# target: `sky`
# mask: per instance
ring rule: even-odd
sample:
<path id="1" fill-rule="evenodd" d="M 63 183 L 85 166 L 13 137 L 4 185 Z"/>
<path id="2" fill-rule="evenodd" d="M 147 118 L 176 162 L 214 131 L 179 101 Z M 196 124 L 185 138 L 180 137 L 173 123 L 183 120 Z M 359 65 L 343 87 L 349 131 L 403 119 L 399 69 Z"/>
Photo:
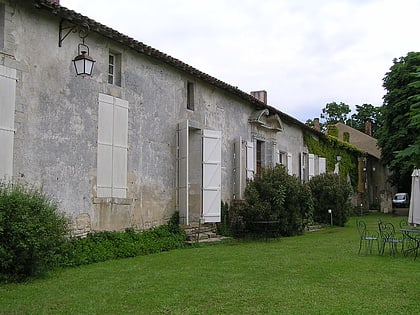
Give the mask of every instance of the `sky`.
<path id="1" fill-rule="evenodd" d="M 327 103 L 342 102 L 349 105 L 353 111 L 356 105 L 369 104 L 381 106 L 385 91 L 382 86 L 382 80 L 393 64 L 393 59 L 405 56 L 411 51 L 420 51 L 420 0 L 200 0 L 61 0 L 60 4 L 148 45 L 224 82 L 236 87 L 247 93 L 260 90 L 267 90 L 269 105 L 303 122 L 319 116 Z"/>

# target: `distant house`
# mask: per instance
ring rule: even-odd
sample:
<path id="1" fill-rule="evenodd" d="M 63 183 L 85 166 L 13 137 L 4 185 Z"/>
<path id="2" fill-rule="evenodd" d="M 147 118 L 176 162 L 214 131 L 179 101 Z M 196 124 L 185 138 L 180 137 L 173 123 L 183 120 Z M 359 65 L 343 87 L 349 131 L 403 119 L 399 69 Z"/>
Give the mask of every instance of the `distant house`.
<path id="1" fill-rule="evenodd" d="M 383 212 L 391 212 L 392 208 L 392 197 L 394 190 L 388 182 L 389 170 L 380 162 L 381 152 L 377 145 L 377 140 L 372 137 L 371 127 L 371 123 L 367 121 L 365 131 L 366 132 L 362 132 L 342 123 L 335 124 L 338 131 L 338 138 L 351 144 L 364 153 L 359 159 L 358 171 L 359 177 L 357 188 L 359 195 L 359 203 L 363 204 L 370 209 L 377 209 Z"/>
<path id="2" fill-rule="evenodd" d="M 0 0 L 0 178 L 20 180 L 41 186 L 43 190 L 59 201 L 61 210 L 73 219 L 75 234 L 82 234 L 94 230 L 119 230 L 129 227 L 141 230 L 164 224 L 178 210 L 183 224 L 220 222 L 220 201 L 242 200 L 247 178 L 252 178 L 261 168 L 283 163 L 290 174 L 307 181 L 312 176 L 325 172 L 326 159 L 309 153 L 304 141 L 304 136 L 323 137 L 321 133 L 267 104 L 267 93 L 263 91 L 246 93 L 155 49 L 75 12 L 59 5 L 58 1 L 36 0 Z M 89 55 L 96 60 L 92 76 L 81 77 L 76 75 L 72 60 L 79 54 L 80 42 L 89 48 Z"/>

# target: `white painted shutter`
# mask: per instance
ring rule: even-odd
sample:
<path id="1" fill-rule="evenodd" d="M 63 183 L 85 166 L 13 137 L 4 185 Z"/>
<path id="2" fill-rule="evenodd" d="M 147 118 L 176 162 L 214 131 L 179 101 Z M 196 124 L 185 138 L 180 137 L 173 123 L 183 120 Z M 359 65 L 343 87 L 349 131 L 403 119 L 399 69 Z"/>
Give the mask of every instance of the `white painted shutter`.
<path id="1" fill-rule="evenodd" d="M 246 178 L 250 180 L 251 180 L 254 178 L 255 170 L 255 156 L 254 143 L 249 141 L 247 141 L 246 144 L 246 174 L 247 174 Z"/>
<path id="2" fill-rule="evenodd" d="M 243 144 L 242 137 L 240 137 L 238 141 L 234 144 L 235 163 L 234 178 L 234 187 L 235 199 L 242 200 L 243 196 L 243 189 L 244 171 L 243 158 L 244 160 L 243 151 Z"/>
<path id="3" fill-rule="evenodd" d="M 97 197 L 114 197 L 125 198 L 127 190 L 127 162 L 128 140 L 128 102 L 105 94 L 99 94 L 98 125 L 98 143 L 97 166 Z"/>
<path id="4" fill-rule="evenodd" d="M 186 120 L 178 125 L 178 199 L 179 197 L 178 203 L 180 222 L 182 224 L 189 225 L 189 184 L 188 180 L 189 168 L 189 124 L 188 120 Z"/>
<path id="5" fill-rule="evenodd" d="M 16 81 L 16 70 L 0 65 L 0 181 L 4 179 L 9 179 L 13 174 L 13 158 L 14 136 L 15 97 Z"/>
<path id="6" fill-rule="evenodd" d="M 315 155 L 313 154 L 309 154 L 308 157 L 309 161 L 308 165 L 309 179 L 311 179 L 314 175 L 315 177 Z"/>
<path id="7" fill-rule="evenodd" d="M 114 123 L 113 134 L 113 162 L 112 166 L 113 172 L 113 197 L 125 198 L 127 190 L 127 170 L 128 136 L 128 102 L 121 99 L 114 98 L 114 117 L 113 125 Z"/>
<path id="8" fill-rule="evenodd" d="M 293 175 L 293 164 L 292 166 L 293 161 L 292 157 L 292 153 L 287 153 L 287 167 L 288 173 L 289 175 Z"/>
<path id="9" fill-rule="evenodd" d="M 203 130 L 202 137 L 202 173 L 203 171 L 202 180 L 202 200 L 203 218 L 205 223 L 210 222 L 220 222 L 221 216 L 221 132 L 213 130 Z"/>
<path id="10" fill-rule="evenodd" d="M 98 142 L 97 165 L 97 197 L 112 197 L 112 177 L 113 177 L 112 173 L 113 133 L 114 126 L 113 121 L 113 97 L 105 94 L 99 94 L 98 123 Z"/>
<path id="11" fill-rule="evenodd" d="M 319 174 L 323 174 L 326 173 L 326 158 L 323 157 L 319 157 Z"/>
<path id="12" fill-rule="evenodd" d="M 280 164 L 280 151 L 278 150 L 276 150 L 275 159 L 275 165 Z"/>

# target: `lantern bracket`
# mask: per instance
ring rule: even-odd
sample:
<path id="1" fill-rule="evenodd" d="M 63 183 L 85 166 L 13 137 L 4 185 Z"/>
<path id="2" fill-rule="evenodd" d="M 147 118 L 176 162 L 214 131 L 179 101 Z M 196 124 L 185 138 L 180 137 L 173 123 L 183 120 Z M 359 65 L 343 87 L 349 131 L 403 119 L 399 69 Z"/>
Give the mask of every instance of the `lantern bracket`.
<path id="1" fill-rule="evenodd" d="M 89 30 L 89 26 L 90 25 L 86 24 L 82 26 L 76 24 L 66 19 L 61 19 L 60 23 L 59 24 L 59 39 L 58 46 L 61 47 L 63 42 L 67 37 L 70 33 L 75 33 L 79 32 L 79 36 L 84 40 L 84 39 L 87 35 Z"/>

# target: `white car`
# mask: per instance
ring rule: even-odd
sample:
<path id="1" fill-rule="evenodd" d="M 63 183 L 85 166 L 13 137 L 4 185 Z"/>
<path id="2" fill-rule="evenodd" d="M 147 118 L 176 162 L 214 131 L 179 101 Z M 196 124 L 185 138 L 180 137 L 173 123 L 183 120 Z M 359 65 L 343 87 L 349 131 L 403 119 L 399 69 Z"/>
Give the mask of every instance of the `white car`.
<path id="1" fill-rule="evenodd" d="M 408 193 L 398 193 L 396 194 L 395 194 L 392 201 L 393 207 L 408 207 L 410 201 Z"/>

